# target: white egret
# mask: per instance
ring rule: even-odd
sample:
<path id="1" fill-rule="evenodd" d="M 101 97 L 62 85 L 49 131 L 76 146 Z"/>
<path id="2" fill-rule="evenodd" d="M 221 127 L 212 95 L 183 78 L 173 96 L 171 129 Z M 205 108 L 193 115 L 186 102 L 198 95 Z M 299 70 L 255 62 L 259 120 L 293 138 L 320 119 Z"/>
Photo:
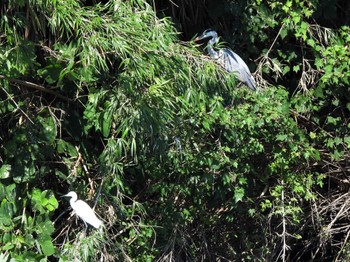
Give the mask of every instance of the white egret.
<path id="1" fill-rule="evenodd" d="M 213 45 L 217 43 L 219 40 L 217 33 L 211 29 L 207 29 L 199 36 L 195 40 L 196 42 L 205 39 L 210 38 L 207 45 L 207 49 L 210 56 L 214 59 L 218 61 L 218 63 L 222 65 L 227 72 L 235 74 L 236 78 L 251 89 L 256 91 L 256 83 L 248 67 L 241 57 L 231 50 L 232 49 L 224 48 L 217 51 L 213 49 Z"/>
<path id="2" fill-rule="evenodd" d="M 95 213 L 91 207 L 85 202 L 81 200 L 77 200 L 77 194 L 73 191 L 72 191 L 67 194 L 62 196 L 63 197 L 70 197 L 70 204 L 72 208 L 75 212 L 77 216 L 81 218 L 84 222 L 85 226 L 87 223 L 91 225 L 97 229 L 104 223 L 99 219 L 98 219 Z"/>

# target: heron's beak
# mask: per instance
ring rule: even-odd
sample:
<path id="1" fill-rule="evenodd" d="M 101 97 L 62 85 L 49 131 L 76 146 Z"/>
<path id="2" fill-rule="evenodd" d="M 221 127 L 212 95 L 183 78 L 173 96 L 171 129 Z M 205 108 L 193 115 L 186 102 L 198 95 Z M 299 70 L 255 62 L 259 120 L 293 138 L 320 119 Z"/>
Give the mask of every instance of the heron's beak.
<path id="1" fill-rule="evenodd" d="M 196 42 L 200 41 L 206 38 L 205 36 L 201 35 L 199 36 L 198 36 L 193 40 Z"/>
<path id="2" fill-rule="evenodd" d="M 205 35 L 201 35 L 197 36 L 194 40 L 196 42 L 198 42 L 202 40 L 207 38 L 207 36 Z"/>

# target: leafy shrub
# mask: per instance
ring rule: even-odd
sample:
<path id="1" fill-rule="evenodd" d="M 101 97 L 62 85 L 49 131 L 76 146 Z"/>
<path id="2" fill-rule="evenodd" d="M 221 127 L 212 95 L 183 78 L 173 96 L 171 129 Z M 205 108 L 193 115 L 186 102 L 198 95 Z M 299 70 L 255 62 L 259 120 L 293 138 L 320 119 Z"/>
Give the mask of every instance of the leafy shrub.
<path id="1" fill-rule="evenodd" d="M 200 53 L 192 42 L 180 42 L 174 26 L 168 18 L 158 19 L 152 6 L 143 1 L 60 1 L 7 1 L 1 4 L 0 71 L 1 90 L 0 95 L 0 199 L 1 255 L 4 259 L 27 260 L 95 261 L 100 260 L 168 261 L 213 260 L 224 257 L 231 260 L 274 261 L 280 259 L 316 259 L 323 256 L 347 256 L 347 234 L 334 227 L 348 220 L 342 210 L 342 198 L 335 197 L 340 188 L 346 188 L 349 148 L 349 111 L 348 80 L 349 54 L 347 50 L 349 27 L 343 26 L 338 30 L 322 27 L 313 20 L 320 18 L 323 1 L 222 1 L 206 11 L 215 25 L 220 25 L 228 44 L 240 50 L 249 65 L 255 64 L 259 91 L 253 93 Z M 66 210 L 68 202 L 58 206 L 57 196 L 75 189 L 80 197 L 95 205 L 106 226 L 102 231 L 83 231 L 81 221 L 75 222 Z M 339 220 L 333 220 L 325 200 L 328 193 L 322 186 L 326 182 L 334 195 L 329 198 L 337 209 Z M 335 232 L 341 234 L 343 250 L 331 249 Z M 185 6 L 205 7 L 206 2 L 190 1 Z M 247 57 L 257 57 L 256 63 Z M 325 173 L 330 179 L 324 181 Z"/>

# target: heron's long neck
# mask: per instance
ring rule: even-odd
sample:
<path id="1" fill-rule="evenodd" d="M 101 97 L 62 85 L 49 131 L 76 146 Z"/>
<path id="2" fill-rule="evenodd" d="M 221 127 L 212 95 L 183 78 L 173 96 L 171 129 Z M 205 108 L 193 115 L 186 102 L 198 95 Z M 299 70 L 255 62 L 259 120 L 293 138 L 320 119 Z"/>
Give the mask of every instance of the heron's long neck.
<path id="1" fill-rule="evenodd" d="M 216 43 L 216 39 L 215 38 L 211 38 L 213 39 L 210 39 L 207 46 L 208 52 L 210 56 L 211 57 L 215 59 L 218 59 L 219 57 L 219 52 L 215 51 L 213 47 L 213 43 L 214 44 Z"/>

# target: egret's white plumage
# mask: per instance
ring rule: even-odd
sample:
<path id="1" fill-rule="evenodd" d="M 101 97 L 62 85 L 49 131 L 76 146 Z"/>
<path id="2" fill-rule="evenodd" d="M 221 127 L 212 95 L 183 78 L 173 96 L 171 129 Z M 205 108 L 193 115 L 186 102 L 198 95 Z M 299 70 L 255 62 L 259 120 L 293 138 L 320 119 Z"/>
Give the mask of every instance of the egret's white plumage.
<path id="1" fill-rule="evenodd" d="M 217 52 L 213 47 L 219 40 L 217 33 L 214 31 L 209 29 L 204 31 L 201 35 L 196 38 L 195 41 L 198 41 L 203 39 L 210 38 L 207 45 L 207 49 L 210 56 L 214 59 L 218 61 L 218 63 L 222 65 L 227 72 L 234 73 L 237 79 L 246 85 L 252 90 L 256 90 L 256 83 L 248 67 L 241 57 L 230 49 L 226 48 L 221 49 Z"/>
<path id="2" fill-rule="evenodd" d="M 62 197 L 70 197 L 70 204 L 72 208 L 75 212 L 77 216 L 81 218 L 84 222 L 89 224 L 96 228 L 98 228 L 104 223 L 99 219 L 98 219 L 92 208 L 85 202 L 81 200 L 77 200 L 77 194 L 73 191 L 72 191 Z"/>

